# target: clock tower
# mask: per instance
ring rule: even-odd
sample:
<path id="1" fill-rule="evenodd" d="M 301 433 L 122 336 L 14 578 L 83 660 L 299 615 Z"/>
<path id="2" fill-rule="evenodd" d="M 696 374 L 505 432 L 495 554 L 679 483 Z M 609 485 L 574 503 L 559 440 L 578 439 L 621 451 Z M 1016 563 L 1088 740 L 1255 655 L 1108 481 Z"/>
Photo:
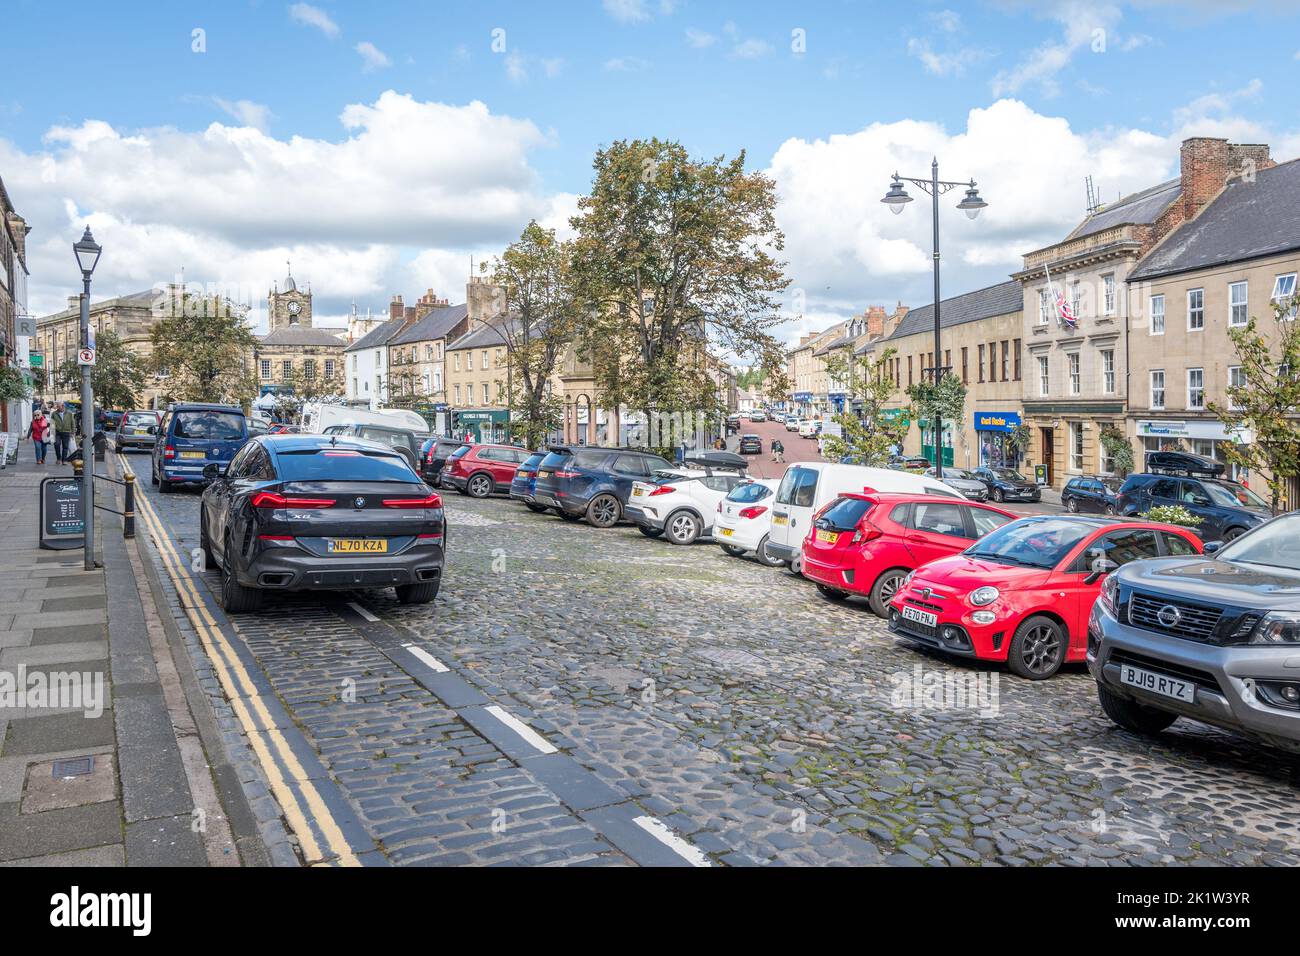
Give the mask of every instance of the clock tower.
<path id="1" fill-rule="evenodd" d="M 281 288 L 276 285 L 268 295 L 268 322 L 270 331 L 291 327 L 312 328 L 312 294 L 309 287 L 305 292 L 299 290 L 290 270 Z"/>

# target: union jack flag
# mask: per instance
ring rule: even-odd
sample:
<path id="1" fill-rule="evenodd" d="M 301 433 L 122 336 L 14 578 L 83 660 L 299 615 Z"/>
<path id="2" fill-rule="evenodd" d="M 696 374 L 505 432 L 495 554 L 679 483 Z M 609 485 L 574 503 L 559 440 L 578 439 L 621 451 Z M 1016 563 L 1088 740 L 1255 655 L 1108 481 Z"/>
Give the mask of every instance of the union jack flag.
<path id="1" fill-rule="evenodd" d="M 1062 322 L 1071 328 L 1077 327 L 1077 320 L 1069 303 L 1063 291 L 1058 290 L 1056 294 L 1056 307 L 1060 318 Z"/>

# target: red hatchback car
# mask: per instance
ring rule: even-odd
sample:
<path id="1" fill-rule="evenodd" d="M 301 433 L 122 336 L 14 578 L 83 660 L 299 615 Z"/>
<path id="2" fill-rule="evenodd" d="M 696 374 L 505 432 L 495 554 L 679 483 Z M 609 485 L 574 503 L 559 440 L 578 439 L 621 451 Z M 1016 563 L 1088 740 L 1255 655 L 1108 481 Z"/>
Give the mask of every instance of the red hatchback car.
<path id="1" fill-rule="evenodd" d="M 1006 661 L 1013 672 L 1030 680 L 1053 676 L 1063 663 L 1085 661 L 1088 617 L 1105 575 L 1129 561 L 1201 553 L 1201 541 L 1186 528 L 1103 516 L 1052 516 L 1025 517 L 1000 528 L 959 554 L 940 559 L 913 572 L 890 602 L 890 629 L 901 636 L 931 648 L 979 660 Z"/>
<path id="2" fill-rule="evenodd" d="M 441 482 L 475 498 L 486 498 L 494 492 L 508 493 L 518 467 L 528 458 L 531 452 L 521 447 L 507 445 L 485 444 L 472 444 L 457 448 L 448 459 L 441 473 Z"/>
<path id="3" fill-rule="evenodd" d="M 826 596 L 837 599 L 853 594 L 865 595 L 874 613 L 887 618 L 891 600 L 909 571 L 940 558 L 950 556 L 968 548 L 976 539 L 1016 519 L 1015 514 L 990 506 L 924 494 L 880 493 L 843 493 L 816 515 L 802 546 L 802 571 Z"/>

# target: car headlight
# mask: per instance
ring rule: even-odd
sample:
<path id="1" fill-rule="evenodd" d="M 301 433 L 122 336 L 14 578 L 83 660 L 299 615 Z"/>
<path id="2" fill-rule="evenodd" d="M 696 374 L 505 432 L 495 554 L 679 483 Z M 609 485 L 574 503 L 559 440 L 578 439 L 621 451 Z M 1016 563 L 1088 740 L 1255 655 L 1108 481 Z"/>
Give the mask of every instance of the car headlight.
<path id="1" fill-rule="evenodd" d="M 914 577 L 916 572 L 915 570 L 911 570 L 906 574 L 900 587 L 900 589 L 905 588 L 910 584 Z"/>
<path id="2" fill-rule="evenodd" d="M 1118 595 L 1118 578 L 1112 573 L 1106 576 L 1100 589 L 1099 598 L 1102 605 L 1113 617 L 1117 617 Z"/>
<path id="3" fill-rule="evenodd" d="M 988 586 L 982 586 L 970 594 L 970 603 L 980 607 L 988 605 L 996 601 L 1000 593 L 996 587 Z"/>
<path id="4" fill-rule="evenodd" d="M 1261 620 L 1252 633 L 1250 643 L 1255 644 L 1300 644 L 1300 612 L 1270 612 Z"/>

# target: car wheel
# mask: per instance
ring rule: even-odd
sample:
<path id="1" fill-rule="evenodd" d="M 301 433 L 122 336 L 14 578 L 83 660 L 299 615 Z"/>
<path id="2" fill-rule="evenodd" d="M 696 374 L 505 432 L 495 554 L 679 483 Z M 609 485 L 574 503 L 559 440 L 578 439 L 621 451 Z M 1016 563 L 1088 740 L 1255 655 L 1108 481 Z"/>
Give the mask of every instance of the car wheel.
<path id="1" fill-rule="evenodd" d="M 582 515 L 574 515 L 557 508 L 555 510 L 557 515 L 564 520 L 568 522 L 575 522 L 581 519 Z"/>
<path id="2" fill-rule="evenodd" d="M 159 481 L 156 462 L 151 462 L 151 474 L 150 478 L 153 485 L 157 486 Z"/>
<path id="3" fill-rule="evenodd" d="M 1116 507 L 1112 504 L 1108 503 L 1105 509 L 1105 513 L 1109 516 L 1117 516 L 1117 512 Z"/>
<path id="4" fill-rule="evenodd" d="M 879 575 L 873 584 L 868 597 L 869 604 L 873 612 L 881 618 L 888 618 L 890 602 L 900 589 L 908 573 L 906 569 L 896 568 L 885 571 Z"/>
<path id="5" fill-rule="evenodd" d="M 659 538 L 663 533 L 663 529 L 658 529 L 645 526 L 637 526 L 640 533 L 649 538 Z"/>
<path id="6" fill-rule="evenodd" d="M 760 542 L 756 550 L 756 556 L 760 563 L 768 567 L 778 567 L 784 565 L 786 562 L 772 554 L 768 549 L 768 544 L 769 540 L 768 536 L 764 536 Z"/>
<path id="7" fill-rule="evenodd" d="M 1223 533 L 1222 540 L 1226 543 L 1231 541 L 1245 533 L 1245 529 L 1241 528 L 1229 528 Z"/>
<path id="8" fill-rule="evenodd" d="M 1071 498 L 1066 499 L 1066 508 L 1071 513 L 1078 513 L 1079 507 L 1077 500 L 1071 497 Z"/>
<path id="9" fill-rule="evenodd" d="M 621 510 L 618 499 L 609 493 L 602 493 L 594 497 L 588 506 L 586 516 L 589 524 L 595 527 L 602 528 L 612 527 L 618 522 Z"/>
<path id="10" fill-rule="evenodd" d="M 158 487 L 160 493 L 169 493 L 173 491 L 174 483 L 161 476 L 160 474 L 157 481 Z"/>
<path id="11" fill-rule="evenodd" d="M 544 513 L 548 510 L 546 506 L 538 504 L 534 502 L 525 502 L 527 508 L 536 513 Z"/>
<path id="12" fill-rule="evenodd" d="M 831 600 L 840 601 L 847 599 L 848 595 L 843 592 L 818 582 L 817 588 L 822 595 Z"/>
<path id="13" fill-rule="evenodd" d="M 1155 735 L 1166 729 L 1177 719 L 1177 715 L 1142 704 L 1114 693 L 1099 683 L 1097 687 L 1099 703 L 1107 717 L 1120 727 L 1131 732 L 1143 735 Z"/>
<path id="14" fill-rule="evenodd" d="M 802 554 L 798 552 L 788 565 L 790 571 L 795 575 L 802 576 Z"/>
<path id="15" fill-rule="evenodd" d="M 687 511 L 679 511 L 670 515 L 665 524 L 665 537 L 672 543 L 679 545 L 691 545 L 699 538 L 702 529 L 700 520 L 693 514 Z"/>
<path id="16" fill-rule="evenodd" d="M 255 612 L 261 608 L 264 595 L 261 590 L 244 586 L 237 582 L 234 575 L 233 548 L 228 535 L 223 550 L 224 559 L 221 566 L 221 577 L 219 597 L 222 608 L 229 614 Z"/>
<path id="17" fill-rule="evenodd" d="M 1001 489 L 995 488 L 992 493 L 993 500 L 996 502 L 1001 503 L 1005 502 L 1005 494 Z"/>
<path id="18" fill-rule="evenodd" d="M 1051 677 L 1058 671 L 1064 660 L 1066 645 L 1065 633 L 1058 623 L 1047 617 L 1039 615 L 1028 619 L 1017 628 L 1009 648 L 1008 661 L 1011 670 L 1017 675 L 1030 680 L 1039 680 Z"/>
<path id="19" fill-rule="evenodd" d="M 211 549 L 211 545 L 206 526 L 206 521 L 201 512 L 200 529 L 200 544 L 204 561 L 203 570 L 207 570 L 217 567 L 215 557 Z"/>
<path id="20" fill-rule="evenodd" d="M 744 553 L 745 549 L 737 547 L 733 545 L 722 544 L 721 547 L 725 553 L 733 557 L 741 557 Z"/>
<path id="21" fill-rule="evenodd" d="M 466 485 L 466 491 L 472 497 L 481 499 L 487 497 L 491 494 L 493 487 L 493 482 L 490 476 L 483 474 L 476 474 L 470 478 Z"/>
<path id="22" fill-rule="evenodd" d="M 425 582 L 394 587 L 399 603 L 406 604 L 427 604 L 433 602 L 439 590 L 439 582 Z"/>

